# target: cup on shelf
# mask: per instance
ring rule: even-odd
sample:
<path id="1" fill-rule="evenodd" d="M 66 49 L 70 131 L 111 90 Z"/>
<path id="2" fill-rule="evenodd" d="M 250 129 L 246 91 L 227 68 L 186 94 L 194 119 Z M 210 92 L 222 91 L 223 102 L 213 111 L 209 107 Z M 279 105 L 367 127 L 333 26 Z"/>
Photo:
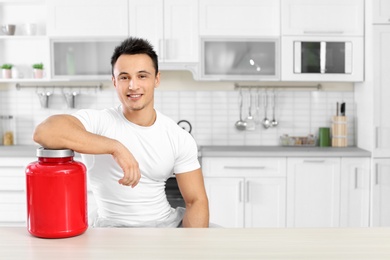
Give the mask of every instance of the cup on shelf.
<path id="1" fill-rule="evenodd" d="M 2 34 L 7 35 L 14 35 L 15 33 L 16 25 L 12 24 L 4 24 L 6 25 L 1 25 L 1 30 Z"/>
<path id="2" fill-rule="evenodd" d="M 25 35 L 31 36 L 32 35 L 36 35 L 37 33 L 37 24 L 33 23 L 26 23 L 23 28 L 24 30 Z"/>

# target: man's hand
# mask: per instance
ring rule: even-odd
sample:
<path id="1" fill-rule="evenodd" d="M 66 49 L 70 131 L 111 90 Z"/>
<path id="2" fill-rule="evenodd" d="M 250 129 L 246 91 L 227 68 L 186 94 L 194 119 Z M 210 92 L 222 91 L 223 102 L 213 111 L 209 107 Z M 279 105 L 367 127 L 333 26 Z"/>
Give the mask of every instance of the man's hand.
<path id="1" fill-rule="evenodd" d="M 133 188 L 138 184 L 141 177 L 141 176 L 138 163 L 134 157 L 127 148 L 120 144 L 120 145 L 112 155 L 114 159 L 122 169 L 124 174 L 123 178 L 118 181 L 121 184 L 126 186 L 130 186 Z"/>

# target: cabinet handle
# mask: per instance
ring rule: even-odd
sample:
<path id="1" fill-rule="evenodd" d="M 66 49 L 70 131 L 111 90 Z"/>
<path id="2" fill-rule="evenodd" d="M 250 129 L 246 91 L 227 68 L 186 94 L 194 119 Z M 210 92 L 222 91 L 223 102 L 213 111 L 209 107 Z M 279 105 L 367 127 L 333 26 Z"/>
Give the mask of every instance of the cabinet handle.
<path id="1" fill-rule="evenodd" d="M 250 184 L 249 186 L 249 181 L 247 181 L 246 184 L 246 195 L 245 202 L 249 202 L 249 193 L 250 195 L 249 190 Z"/>
<path id="2" fill-rule="evenodd" d="M 355 189 L 358 189 L 358 169 L 356 166 L 355 171 Z"/>
<path id="3" fill-rule="evenodd" d="M 224 166 L 224 169 L 239 169 L 254 170 L 262 170 L 266 168 L 265 166 Z"/>
<path id="4" fill-rule="evenodd" d="M 242 199 L 242 190 L 243 186 L 242 188 L 243 184 L 243 181 L 240 181 L 239 184 L 239 202 L 240 202 L 244 201 Z"/>
<path id="5" fill-rule="evenodd" d="M 304 160 L 303 163 L 323 163 L 326 161 L 324 160 Z"/>
<path id="6" fill-rule="evenodd" d="M 306 31 L 305 29 L 304 34 L 342 34 L 345 32 L 343 31 Z"/>
<path id="7" fill-rule="evenodd" d="M 378 170 L 379 172 L 378 166 L 379 165 L 376 165 L 375 174 L 375 185 L 379 185 L 379 173 Z"/>
<path id="8" fill-rule="evenodd" d="M 163 59 L 165 58 L 164 51 L 165 53 L 164 39 L 159 39 L 159 53 L 160 59 L 164 60 Z"/>

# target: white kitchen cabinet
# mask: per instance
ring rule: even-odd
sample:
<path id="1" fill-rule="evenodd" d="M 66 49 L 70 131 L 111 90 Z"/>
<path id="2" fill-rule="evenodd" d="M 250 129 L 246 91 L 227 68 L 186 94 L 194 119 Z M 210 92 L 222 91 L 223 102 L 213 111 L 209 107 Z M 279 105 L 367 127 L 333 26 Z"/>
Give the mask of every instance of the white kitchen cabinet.
<path id="1" fill-rule="evenodd" d="M 386 159 L 373 159 L 373 166 L 371 178 L 371 202 L 372 206 L 371 211 L 371 225 L 375 227 L 382 226 L 390 227 L 390 158 Z"/>
<path id="2" fill-rule="evenodd" d="M 127 0 L 117 0 L 113 1 L 99 0 L 85 0 L 81 1 L 77 0 L 51 0 L 47 2 L 47 32 L 49 36 L 77 36 L 81 37 L 88 36 L 97 36 L 101 37 L 108 36 L 126 37 L 128 33 L 128 23 Z"/>
<path id="3" fill-rule="evenodd" d="M 340 158 L 288 158 L 287 169 L 287 227 L 338 227 L 340 222 Z"/>
<path id="4" fill-rule="evenodd" d="M 376 24 L 390 24 L 390 0 L 373 0 L 373 23 Z"/>
<path id="5" fill-rule="evenodd" d="M 50 57 L 49 46 L 49 41 L 46 35 L 46 8 L 45 3 L 39 0 L 35 1 L 0 1 L 0 25 L 11 24 L 16 24 L 15 35 L 3 35 L 0 32 L 0 65 L 6 63 L 13 64 L 12 79 L 4 79 L 0 74 L 0 82 L 9 82 L 42 81 L 42 79 L 34 79 L 32 65 L 36 63 L 44 63 L 46 74 L 49 70 Z M 27 24 L 34 24 L 36 31 L 34 32 L 26 30 Z"/>
<path id="6" fill-rule="evenodd" d="M 340 227 L 369 227 L 369 213 L 370 179 L 370 174 L 371 158 L 341 158 L 341 174 L 340 215 Z"/>
<path id="7" fill-rule="evenodd" d="M 199 50 L 198 15 L 198 0 L 147 0 L 143 1 L 129 0 L 129 35 L 148 39 L 152 44 L 157 52 L 160 62 L 197 62 L 199 58 L 198 56 Z"/>
<path id="8" fill-rule="evenodd" d="M 374 57 L 373 68 L 374 78 L 373 76 L 374 84 L 374 144 L 373 157 L 390 157 L 390 104 L 389 100 L 390 96 L 390 52 L 389 45 L 390 47 L 390 26 L 386 25 L 374 25 L 374 36 L 373 49 Z"/>
<path id="9" fill-rule="evenodd" d="M 282 35 L 322 35 L 345 36 L 364 36 L 364 0 L 287 0 L 281 0 Z"/>
<path id="10" fill-rule="evenodd" d="M 209 158 L 202 158 L 202 165 L 205 182 L 206 191 L 209 199 L 210 217 L 210 222 L 226 227 L 285 227 L 286 187 L 285 171 L 286 163 L 286 158 L 219 158 L 211 157 Z"/>
<path id="11" fill-rule="evenodd" d="M 0 160 L 0 226 L 26 226 L 27 215 L 26 196 L 26 184 L 25 169 L 28 164 L 37 160 L 37 157 L 2 157 Z M 88 212 L 91 212 L 95 210 L 97 206 L 93 194 L 88 187 Z"/>
<path id="12" fill-rule="evenodd" d="M 280 8 L 279 1 L 269 0 L 199 0 L 199 8 L 200 26 L 199 31 L 201 36 L 249 36 L 253 37 L 260 36 L 280 36 Z"/>

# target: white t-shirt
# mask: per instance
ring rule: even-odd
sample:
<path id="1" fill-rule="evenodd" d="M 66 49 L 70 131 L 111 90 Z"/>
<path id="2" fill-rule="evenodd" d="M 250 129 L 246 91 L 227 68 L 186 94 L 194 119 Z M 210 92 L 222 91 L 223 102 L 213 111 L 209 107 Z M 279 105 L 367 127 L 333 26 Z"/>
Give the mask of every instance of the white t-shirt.
<path id="1" fill-rule="evenodd" d="M 91 226 L 169 227 L 178 226 L 183 216 L 183 210 L 172 209 L 166 197 L 165 190 L 165 182 L 173 173 L 178 174 L 195 170 L 200 168 L 196 143 L 192 136 L 169 118 L 157 111 L 157 117 L 155 122 L 152 126 L 144 127 L 134 124 L 125 118 L 122 111 L 122 105 L 115 108 L 100 110 L 83 109 L 73 115 L 80 120 L 87 131 L 118 140 L 127 147 L 139 163 L 141 178 L 137 186 L 133 188 L 119 184 L 118 180 L 123 177 L 123 172 L 111 155 L 91 155 L 81 154 L 87 168 L 90 185 L 98 206 L 97 215 Z"/>

